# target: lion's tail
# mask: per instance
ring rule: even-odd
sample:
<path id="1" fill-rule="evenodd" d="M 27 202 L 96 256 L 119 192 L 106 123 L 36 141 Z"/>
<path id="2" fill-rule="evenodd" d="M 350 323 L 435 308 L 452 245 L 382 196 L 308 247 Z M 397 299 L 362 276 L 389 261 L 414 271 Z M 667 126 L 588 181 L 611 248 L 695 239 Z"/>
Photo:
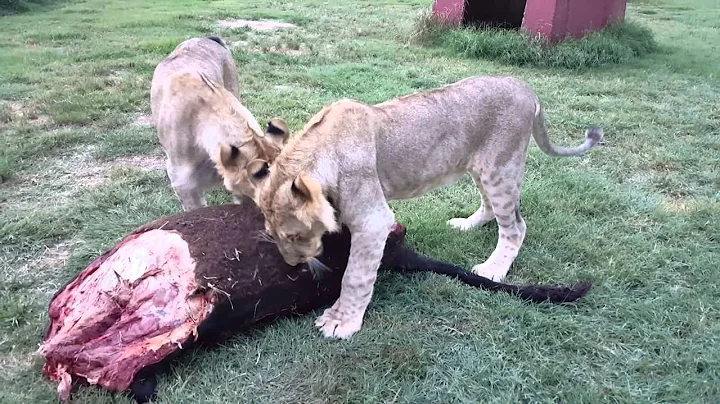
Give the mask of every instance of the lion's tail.
<path id="1" fill-rule="evenodd" d="M 556 303 L 573 302 L 585 295 L 591 288 L 591 283 L 580 283 L 570 287 L 555 287 L 540 285 L 532 285 L 518 286 L 494 281 L 467 271 L 462 268 L 446 263 L 425 257 L 403 246 L 396 257 L 395 265 L 391 270 L 402 272 L 431 272 L 441 274 L 459 280 L 468 285 L 496 292 L 503 292 L 515 295 L 525 300 L 539 303 L 544 302 Z"/>
<path id="2" fill-rule="evenodd" d="M 604 135 L 603 130 L 597 127 L 591 127 L 586 130 L 586 138 L 583 144 L 572 148 L 556 146 L 552 144 L 549 138 L 544 118 L 544 110 L 538 99 L 536 101 L 536 109 L 532 135 L 541 150 L 548 155 L 556 157 L 569 156 L 574 156 L 582 154 L 594 147 L 599 142 L 603 139 Z"/>

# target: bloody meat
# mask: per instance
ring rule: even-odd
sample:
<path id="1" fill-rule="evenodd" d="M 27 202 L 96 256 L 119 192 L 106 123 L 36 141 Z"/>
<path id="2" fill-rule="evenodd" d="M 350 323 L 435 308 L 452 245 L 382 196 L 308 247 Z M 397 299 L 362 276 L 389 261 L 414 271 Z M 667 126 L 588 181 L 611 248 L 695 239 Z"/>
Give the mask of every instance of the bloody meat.
<path id="1" fill-rule="evenodd" d="M 61 399 L 68 399 L 74 382 L 101 386 L 110 391 L 128 391 L 139 372 L 163 361 L 199 342 L 220 341 L 234 333 L 286 316 L 299 315 L 331 304 L 339 297 L 341 281 L 349 257 L 350 233 L 345 227 L 341 233 L 325 235 L 323 254 L 318 258 L 328 269 L 317 274 L 304 264 L 292 268 L 284 262 L 275 245 L 261 234 L 265 220 L 257 207 L 245 204 L 211 206 L 156 220 L 137 229 L 95 260 L 55 295 L 49 304 L 49 323 L 44 342 L 37 351 L 46 358 L 43 371 L 51 380 L 59 382 L 58 392 Z M 461 268 L 419 255 L 405 245 L 405 227 L 396 223 L 388 237 L 381 269 L 409 272 L 430 271 L 447 275 L 473 286 L 510 293 L 530 301 L 559 303 L 575 301 L 588 292 L 591 284 L 583 283 L 572 287 L 518 286 L 495 282 L 468 272 Z M 137 401 L 145 401 L 154 390 L 154 384 L 150 393 L 135 394 Z"/>

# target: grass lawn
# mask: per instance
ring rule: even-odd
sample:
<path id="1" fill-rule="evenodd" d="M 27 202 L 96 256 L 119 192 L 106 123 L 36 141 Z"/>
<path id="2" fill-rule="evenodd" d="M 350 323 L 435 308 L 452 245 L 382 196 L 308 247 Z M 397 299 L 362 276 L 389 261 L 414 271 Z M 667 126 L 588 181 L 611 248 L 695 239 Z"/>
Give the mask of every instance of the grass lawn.
<path id="1" fill-rule="evenodd" d="M 52 7 L 0 18 L 0 403 L 55 403 L 55 385 L 41 376 L 41 364 L 32 354 L 41 340 L 49 298 L 67 280 L 139 224 L 181 210 L 169 186 L 154 129 L 147 125 L 150 80 L 155 65 L 183 39 L 215 32 L 231 43 L 239 69 L 242 100 L 261 122 L 280 114 L 295 132 L 325 104 L 346 96 L 372 103 L 479 74 L 512 74 L 530 83 L 545 104 L 551 138 L 559 144 L 579 144 L 586 126 L 597 123 L 605 128 L 605 143 L 581 158 L 552 159 L 532 144 L 522 198 L 528 236 L 507 281 L 561 283 L 589 280 L 596 286 L 577 306 L 532 305 L 509 296 L 474 290 L 441 276 L 382 274 L 362 331 L 347 342 L 324 340 L 313 326 L 314 315 L 281 321 L 266 329 L 237 337 L 211 352 L 190 353 L 159 381 L 161 403 L 336 403 L 340 402 L 463 403 L 479 402 L 646 403 L 719 403 L 720 399 L 720 9 L 716 0 L 650 0 L 628 4 L 627 18 L 652 29 L 661 51 L 623 65 L 577 71 L 516 67 L 454 55 L 446 50 L 409 44 L 406 37 L 418 12 L 431 6 L 432 0 L 320 1 L 71 0 Z M 467 233 L 452 232 L 444 222 L 450 217 L 473 213 L 480 200 L 468 177 L 455 186 L 439 190 L 415 200 L 392 204 L 398 220 L 408 226 L 410 243 L 423 253 L 470 267 L 484 260 L 496 245 L 496 224 Z M 299 25 L 291 30 L 256 31 L 219 28 L 218 19 L 278 19 Z M 76 398 L 81 403 L 129 402 L 124 398 L 85 388 Z M 219 190 L 208 199 L 212 203 L 230 202 L 229 195 Z"/>

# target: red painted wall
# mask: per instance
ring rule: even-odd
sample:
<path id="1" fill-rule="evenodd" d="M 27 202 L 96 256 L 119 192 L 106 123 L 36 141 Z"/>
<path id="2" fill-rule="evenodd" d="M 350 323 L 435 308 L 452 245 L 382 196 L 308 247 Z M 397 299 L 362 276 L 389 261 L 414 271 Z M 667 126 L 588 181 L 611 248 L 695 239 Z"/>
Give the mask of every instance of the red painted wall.
<path id="1" fill-rule="evenodd" d="M 626 0 L 527 0 L 522 27 L 527 31 L 544 36 L 553 41 L 559 40 L 567 36 L 580 37 L 589 31 L 595 31 L 603 28 L 611 21 L 624 19 L 626 7 Z M 465 0 L 434 0 L 433 10 L 435 14 L 455 23 L 461 23 L 465 6 Z M 483 1 L 481 0 L 466 0 L 470 1 Z"/>
<path id="2" fill-rule="evenodd" d="M 457 23 L 461 23 L 465 6 L 465 0 L 434 0 L 433 10 L 434 14 L 450 22 Z"/>
<path id="3" fill-rule="evenodd" d="M 589 31 L 595 31 L 603 28 L 610 22 L 616 19 L 622 20 L 625 14 L 626 0 L 528 0 L 523 21 L 523 28 L 531 32 L 542 35 L 551 40 L 558 40 L 567 36 L 580 37 Z"/>

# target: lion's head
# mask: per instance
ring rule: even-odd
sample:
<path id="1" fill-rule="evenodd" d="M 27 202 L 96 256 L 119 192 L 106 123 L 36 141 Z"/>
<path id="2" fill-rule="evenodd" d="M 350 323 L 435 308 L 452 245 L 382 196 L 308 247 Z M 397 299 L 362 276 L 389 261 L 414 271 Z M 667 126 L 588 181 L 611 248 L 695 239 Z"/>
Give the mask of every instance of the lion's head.
<path id="1" fill-rule="evenodd" d="M 222 177 L 225 188 L 238 197 L 242 195 L 254 198 L 256 187 L 249 175 L 248 165 L 254 161 L 259 160 L 272 163 L 278 155 L 287 141 L 289 133 L 286 123 L 280 118 L 274 118 L 269 122 L 265 131 L 259 130 L 259 126 L 250 124 L 247 119 L 243 130 L 243 124 L 237 121 L 227 129 L 244 132 L 235 139 L 220 143 L 219 156 L 216 160 L 216 168 Z"/>
<path id="2" fill-rule="evenodd" d="M 211 156 L 217 170 L 223 179 L 224 186 L 236 197 L 247 196 L 253 198 L 255 188 L 247 176 L 247 166 L 256 159 L 262 159 L 272 163 L 289 139 L 290 133 L 284 119 L 278 118 L 271 119 L 264 131 L 253 115 L 239 100 L 234 94 L 202 72 L 174 72 L 175 80 L 170 90 L 174 93 L 185 94 L 195 100 L 191 107 L 195 114 L 191 114 L 193 121 L 188 123 L 193 131 L 197 132 L 196 142 L 203 145 L 205 150 L 215 150 L 215 155 Z"/>
<path id="3" fill-rule="evenodd" d="M 308 262 L 322 253 L 322 236 L 327 232 L 335 232 L 340 230 L 340 225 L 335 217 L 335 210 L 325 196 L 320 183 L 315 179 L 306 175 L 300 175 L 293 179 L 281 180 L 282 174 L 263 180 L 259 190 L 258 203 L 265 216 L 265 226 L 267 234 L 274 239 L 285 261 L 292 266 Z M 260 162 L 254 162 L 248 170 L 256 181 L 268 176 L 266 163 Z"/>

